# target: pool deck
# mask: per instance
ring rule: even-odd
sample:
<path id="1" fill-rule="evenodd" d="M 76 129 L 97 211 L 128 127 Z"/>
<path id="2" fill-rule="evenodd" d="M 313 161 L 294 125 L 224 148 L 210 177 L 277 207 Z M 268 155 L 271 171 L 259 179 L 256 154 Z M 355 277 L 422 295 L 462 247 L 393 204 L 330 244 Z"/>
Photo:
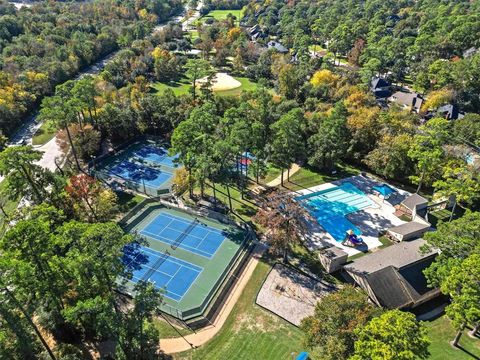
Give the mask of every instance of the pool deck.
<path id="1" fill-rule="evenodd" d="M 373 187 L 381 185 L 381 182 L 369 177 L 359 175 L 320 185 L 299 191 L 298 194 L 304 195 L 336 187 L 348 181 L 365 193 L 373 201 L 374 206 L 346 215 L 346 218 L 359 229 L 362 233 L 361 237 L 366 245 L 355 248 L 343 245 L 317 224 L 312 224 L 310 231 L 310 235 L 306 240 L 307 247 L 311 250 L 318 250 L 322 248 L 329 247 L 333 245 L 345 251 L 350 256 L 369 250 L 370 251 L 382 245 L 379 239 L 379 234 L 392 227 L 406 223 L 394 215 L 395 209 L 395 205 L 399 203 L 410 194 L 389 184 L 397 192 L 387 200 L 384 200 L 375 194 Z"/>

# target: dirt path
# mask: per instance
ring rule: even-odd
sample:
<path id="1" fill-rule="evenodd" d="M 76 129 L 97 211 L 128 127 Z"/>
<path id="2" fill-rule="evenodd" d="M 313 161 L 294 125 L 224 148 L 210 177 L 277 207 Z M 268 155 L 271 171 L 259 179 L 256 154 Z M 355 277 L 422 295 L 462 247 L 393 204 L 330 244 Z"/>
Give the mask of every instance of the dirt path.
<path id="1" fill-rule="evenodd" d="M 240 279 L 234 286 L 213 325 L 204 328 L 196 333 L 185 336 L 185 339 L 181 337 L 177 338 L 165 339 L 160 339 L 160 347 L 165 353 L 169 354 L 181 352 L 189 350 L 193 347 L 198 347 L 204 344 L 215 336 L 221 329 L 237 301 L 251 277 L 259 260 L 267 248 L 262 244 L 257 244 L 253 251 L 252 255 Z"/>
<path id="2" fill-rule="evenodd" d="M 273 187 L 277 186 L 281 184 L 281 175 L 279 175 L 279 176 L 268 183 L 267 182 L 267 186 L 272 187 Z M 299 165 L 295 164 L 293 164 L 290 169 L 290 176 L 291 176 L 299 170 L 300 170 L 301 167 Z M 284 177 L 284 181 L 285 180 L 287 179 L 288 171 L 289 170 L 285 170 L 283 173 Z"/>

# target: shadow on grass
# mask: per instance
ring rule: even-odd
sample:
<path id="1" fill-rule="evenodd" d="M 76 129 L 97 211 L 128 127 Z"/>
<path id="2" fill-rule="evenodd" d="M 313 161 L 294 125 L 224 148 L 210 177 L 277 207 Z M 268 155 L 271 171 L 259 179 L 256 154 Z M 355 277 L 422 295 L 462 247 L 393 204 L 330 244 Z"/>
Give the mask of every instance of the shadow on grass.
<path id="1" fill-rule="evenodd" d="M 474 354 L 460 345 L 458 343 L 457 346 L 454 347 L 462 351 L 466 354 L 470 356 L 471 358 L 472 356 L 472 359 L 480 360 L 480 357 Z"/>

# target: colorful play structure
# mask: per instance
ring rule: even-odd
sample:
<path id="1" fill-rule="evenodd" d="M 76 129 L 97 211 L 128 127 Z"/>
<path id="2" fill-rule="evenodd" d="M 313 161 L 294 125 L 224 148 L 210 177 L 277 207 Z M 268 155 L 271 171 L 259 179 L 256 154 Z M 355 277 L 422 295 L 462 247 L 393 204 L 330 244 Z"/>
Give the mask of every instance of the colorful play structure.
<path id="1" fill-rule="evenodd" d="M 342 245 L 348 246 L 352 246 L 355 247 L 364 244 L 363 240 L 355 234 L 353 230 L 348 230 L 346 233 L 345 239 L 342 241 Z"/>

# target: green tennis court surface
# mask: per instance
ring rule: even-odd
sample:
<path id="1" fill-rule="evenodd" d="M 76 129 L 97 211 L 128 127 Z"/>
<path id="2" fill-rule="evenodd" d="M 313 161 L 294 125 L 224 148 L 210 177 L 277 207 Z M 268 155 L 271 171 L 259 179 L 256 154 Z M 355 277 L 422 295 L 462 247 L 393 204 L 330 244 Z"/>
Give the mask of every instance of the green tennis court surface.
<path id="1" fill-rule="evenodd" d="M 164 302 L 161 306 L 162 310 L 182 319 L 191 318 L 202 314 L 215 296 L 223 281 L 229 276 L 229 272 L 235 261 L 241 252 L 245 239 L 245 232 L 236 226 L 226 225 L 212 219 L 195 216 L 183 211 L 165 207 L 159 204 L 151 203 L 132 222 L 126 229 L 131 232 L 137 234 L 147 242 L 135 245 L 131 248 L 127 247 L 124 252 L 124 262 L 130 269 L 133 275 L 130 282 L 149 281 L 164 292 Z"/>

